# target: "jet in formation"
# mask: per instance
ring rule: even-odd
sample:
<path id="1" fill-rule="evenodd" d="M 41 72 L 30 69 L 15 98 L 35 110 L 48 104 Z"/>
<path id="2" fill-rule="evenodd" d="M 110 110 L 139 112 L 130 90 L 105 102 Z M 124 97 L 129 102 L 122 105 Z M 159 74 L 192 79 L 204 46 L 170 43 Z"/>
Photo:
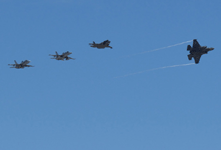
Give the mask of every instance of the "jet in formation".
<path id="1" fill-rule="evenodd" d="M 9 68 L 14 68 L 18 69 L 22 68 L 22 69 L 26 67 L 35 67 L 31 65 L 27 65 L 30 63 L 30 60 L 27 60 L 23 61 L 19 64 L 15 61 L 17 60 L 14 60 L 15 64 L 9 64 L 7 65 L 14 66 Z"/>
<path id="2" fill-rule="evenodd" d="M 65 58 L 67 60 L 73 59 L 74 60 L 76 59 L 74 58 L 69 57 L 67 56 L 73 53 L 68 51 L 66 52 L 65 52 L 60 55 L 56 52 L 58 51 L 54 52 L 57 54 L 55 55 L 51 55 L 51 54 L 48 56 L 52 56 L 54 57 L 50 59 L 63 60 L 64 62 Z"/>
<path id="3" fill-rule="evenodd" d="M 193 57 L 194 59 L 196 64 L 198 64 L 202 55 L 205 54 L 209 53 L 207 52 L 210 51 L 214 50 L 214 48 L 210 47 L 212 48 L 207 48 L 207 46 L 201 46 L 196 39 L 193 40 L 193 44 L 192 48 L 190 45 L 187 46 L 187 50 L 191 53 L 188 55 L 188 59 L 191 60 L 192 60 Z"/>
<path id="4" fill-rule="evenodd" d="M 108 40 L 105 41 L 100 43 L 95 43 L 93 40 L 93 43 L 89 43 L 90 46 L 96 48 L 101 49 L 105 49 L 103 48 L 108 47 L 112 49 L 112 48 L 110 45 L 109 47 L 110 41 Z"/>

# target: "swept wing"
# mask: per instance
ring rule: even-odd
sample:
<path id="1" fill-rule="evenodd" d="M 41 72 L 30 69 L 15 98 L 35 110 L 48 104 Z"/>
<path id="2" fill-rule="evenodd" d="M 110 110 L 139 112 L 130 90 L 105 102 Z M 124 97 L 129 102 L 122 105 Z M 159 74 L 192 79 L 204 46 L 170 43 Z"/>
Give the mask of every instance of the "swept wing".
<path id="1" fill-rule="evenodd" d="M 200 60 L 201 56 L 202 55 L 196 55 L 198 56 L 194 56 L 195 63 L 198 64 Z"/>
<path id="2" fill-rule="evenodd" d="M 197 40 L 195 38 L 193 41 L 193 48 L 200 48 L 201 47 Z"/>
<path id="3" fill-rule="evenodd" d="M 33 67 L 35 66 L 29 65 L 25 65 L 25 67 Z"/>

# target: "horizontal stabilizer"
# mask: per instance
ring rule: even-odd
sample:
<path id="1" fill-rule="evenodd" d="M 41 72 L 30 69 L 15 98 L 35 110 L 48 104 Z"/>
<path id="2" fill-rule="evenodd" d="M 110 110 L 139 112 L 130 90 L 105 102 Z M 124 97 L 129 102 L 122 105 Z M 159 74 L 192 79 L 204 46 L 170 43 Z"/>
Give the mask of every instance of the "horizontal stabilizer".
<path id="1" fill-rule="evenodd" d="M 189 61 L 190 60 L 192 60 L 192 56 L 193 57 L 190 53 L 188 56 Z"/>
<path id="2" fill-rule="evenodd" d="M 187 47 L 187 50 L 191 50 L 191 46 L 189 44 Z"/>

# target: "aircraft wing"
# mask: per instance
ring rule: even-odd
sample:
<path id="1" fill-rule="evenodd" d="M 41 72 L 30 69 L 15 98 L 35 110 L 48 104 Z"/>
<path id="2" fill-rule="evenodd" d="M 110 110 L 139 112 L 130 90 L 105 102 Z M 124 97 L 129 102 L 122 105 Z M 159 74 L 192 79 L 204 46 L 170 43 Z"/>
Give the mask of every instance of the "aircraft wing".
<path id="1" fill-rule="evenodd" d="M 7 64 L 10 66 L 15 66 L 17 64 Z"/>
<path id="2" fill-rule="evenodd" d="M 29 65 L 25 65 L 25 67 L 33 67 L 35 66 Z"/>
<path id="3" fill-rule="evenodd" d="M 54 56 L 54 57 L 58 55 L 55 55 L 49 54 L 49 56 Z"/>
<path id="4" fill-rule="evenodd" d="M 107 40 L 103 42 L 103 45 L 107 44 L 106 43 L 110 44 L 110 42 L 111 41 Z"/>
<path id="5" fill-rule="evenodd" d="M 75 58 L 67 57 L 64 58 L 67 60 L 71 60 L 69 59 L 75 60 Z"/>
<path id="6" fill-rule="evenodd" d="M 194 56 L 195 63 L 198 64 L 200 60 L 201 56 L 202 55 L 197 55 L 199 56 Z"/>
<path id="7" fill-rule="evenodd" d="M 195 38 L 193 41 L 193 46 L 194 48 L 198 48 L 201 47 L 197 40 Z"/>

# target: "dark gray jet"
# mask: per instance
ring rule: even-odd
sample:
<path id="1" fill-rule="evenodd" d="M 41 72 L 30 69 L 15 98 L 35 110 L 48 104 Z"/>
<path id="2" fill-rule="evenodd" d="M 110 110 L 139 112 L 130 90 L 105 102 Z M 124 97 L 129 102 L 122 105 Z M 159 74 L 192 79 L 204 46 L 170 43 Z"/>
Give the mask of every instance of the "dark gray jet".
<path id="1" fill-rule="evenodd" d="M 30 60 L 27 60 L 23 61 L 19 64 L 15 61 L 17 60 L 14 60 L 15 64 L 9 64 L 7 65 L 14 66 L 9 68 L 14 68 L 18 69 L 22 68 L 23 69 L 25 67 L 35 67 L 27 64 L 31 63 L 30 62 Z"/>
<path id="2" fill-rule="evenodd" d="M 73 53 L 68 51 L 66 52 L 65 52 L 60 55 L 57 53 L 57 52 L 56 50 L 56 55 L 52 55 L 50 53 L 49 56 L 53 56 L 54 57 L 50 59 L 63 60 L 64 62 L 65 58 L 67 60 L 73 59 L 74 60 L 76 59 L 74 58 L 69 57 L 67 56 Z"/>
<path id="3" fill-rule="evenodd" d="M 190 51 L 190 55 L 189 53 L 188 58 L 189 60 L 193 60 L 191 59 L 194 58 L 196 64 L 198 64 L 202 55 L 205 54 L 209 53 L 207 52 L 210 51 L 214 50 L 214 48 L 207 48 L 207 46 L 200 46 L 200 45 L 196 39 L 194 39 L 193 42 L 193 46 L 192 48 L 189 44 L 187 47 L 187 50 Z"/>
<path id="4" fill-rule="evenodd" d="M 95 48 L 102 49 L 106 47 L 108 47 L 112 49 L 112 48 L 113 47 L 109 46 L 110 42 L 111 41 L 107 40 L 101 43 L 95 43 L 93 40 L 93 43 L 89 43 L 90 46 Z"/>

